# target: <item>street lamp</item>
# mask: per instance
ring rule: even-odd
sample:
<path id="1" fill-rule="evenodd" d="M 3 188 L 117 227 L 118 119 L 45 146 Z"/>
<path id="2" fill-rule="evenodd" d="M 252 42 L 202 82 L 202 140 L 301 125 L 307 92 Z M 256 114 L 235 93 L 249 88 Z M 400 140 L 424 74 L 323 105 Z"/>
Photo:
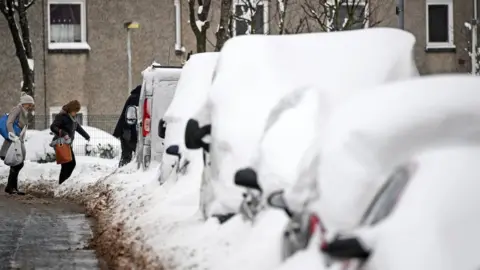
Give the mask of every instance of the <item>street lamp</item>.
<path id="1" fill-rule="evenodd" d="M 131 21 L 129 22 L 124 23 L 124 27 L 127 31 L 127 47 L 128 67 L 128 95 L 132 89 L 132 61 L 131 42 L 131 29 L 138 29 L 140 26 L 139 22 Z"/>

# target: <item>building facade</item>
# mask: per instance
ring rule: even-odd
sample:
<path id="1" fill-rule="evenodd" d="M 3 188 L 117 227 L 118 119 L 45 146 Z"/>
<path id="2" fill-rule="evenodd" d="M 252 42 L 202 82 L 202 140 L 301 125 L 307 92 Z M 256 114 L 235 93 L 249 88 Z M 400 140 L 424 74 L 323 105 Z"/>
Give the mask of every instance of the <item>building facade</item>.
<path id="1" fill-rule="evenodd" d="M 31 37 L 34 52 L 36 112 L 45 116 L 40 126 L 46 126 L 51 120 L 53 114 L 57 113 L 62 105 L 72 99 L 78 99 L 83 105 L 82 117 L 85 125 L 90 115 L 115 115 L 119 113 L 128 94 L 127 51 L 127 34 L 124 23 L 130 21 L 138 21 L 140 28 L 131 30 L 132 46 L 133 85 L 141 84 L 141 71 L 154 61 L 164 65 L 180 66 L 186 57 L 186 53 L 195 49 L 195 38 L 190 28 L 187 1 L 180 0 L 180 27 L 176 23 L 175 0 L 118 0 L 114 1 L 92 0 L 37 0 L 29 10 Z M 405 0 L 405 29 L 416 35 L 415 58 L 421 74 L 470 71 L 470 58 L 467 52 L 471 35 L 465 24 L 473 18 L 473 0 Z M 6 112 L 18 102 L 21 80 L 21 70 L 5 18 L 0 15 L 0 83 L 0 111 Z M 254 32 L 258 34 L 277 34 L 280 20 L 278 3 L 274 1 L 264 1 L 253 19 L 256 25 L 252 31 L 242 20 L 235 20 L 233 24 L 235 34 Z M 373 26 L 397 27 L 398 18 L 395 7 L 395 0 L 373 0 L 367 6 L 372 19 L 367 22 Z M 313 19 L 304 17 L 303 0 L 291 0 L 288 13 L 284 20 L 289 33 L 307 32 L 305 25 L 299 27 L 300 23 Z M 208 35 L 208 48 L 212 51 L 215 41 L 214 33 L 219 19 L 220 0 L 212 1 L 210 16 L 211 24 Z M 243 0 L 234 0 L 233 12 L 240 17 L 245 4 Z M 176 32 L 178 26 L 180 31 L 180 45 Z"/>

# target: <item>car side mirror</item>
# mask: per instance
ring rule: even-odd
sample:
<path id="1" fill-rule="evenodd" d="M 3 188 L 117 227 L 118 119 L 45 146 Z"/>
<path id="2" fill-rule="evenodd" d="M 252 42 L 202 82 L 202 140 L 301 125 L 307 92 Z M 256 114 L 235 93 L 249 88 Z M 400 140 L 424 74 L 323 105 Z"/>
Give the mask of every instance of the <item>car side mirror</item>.
<path id="1" fill-rule="evenodd" d="M 133 125 L 137 123 L 137 108 L 134 106 L 129 106 L 126 111 L 126 116 L 125 114 L 127 124 L 129 125 Z"/>
<path id="2" fill-rule="evenodd" d="M 371 251 L 364 247 L 361 242 L 357 237 L 351 237 L 343 238 L 337 237 L 331 242 L 322 244 L 321 249 L 323 253 L 327 254 L 332 257 L 342 259 L 357 259 L 366 260 L 370 255 Z"/>
<path id="3" fill-rule="evenodd" d="M 252 169 L 250 168 L 247 168 L 239 170 L 235 173 L 234 180 L 234 181 L 236 185 L 261 191 L 263 191 L 262 190 L 258 183 L 258 180 L 256 172 Z"/>
<path id="4" fill-rule="evenodd" d="M 166 133 L 166 122 L 162 119 L 160 119 L 158 127 L 158 136 L 163 139 L 165 139 Z"/>
<path id="5" fill-rule="evenodd" d="M 166 153 L 170 155 L 178 157 L 180 160 L 181 156 L 179 149 L 179 146 L 177 145 L 173 145 L 169 146 L 166 150 Z"/>
<path id="6" fill-rule="evenodd" d="M 289 217 L 292 217 L 293 215 L 290 211 L 286 203 L 284 196 L 284 190 L 279 190 L 272 193 L 267 197 L 267 201 L 268 205 L 274 208 L 276 208 L 284 210 Z"/>
<path id="7" fill-rule="evenodd" d="M 206 136 L 211 134 L 211 125 L 206 125 L 200 128 L 198 121 L 193 119 L 189 119 L 186 126 L 185 133 L 185 144 L 188 149 L 196 150 L 202 148 L 207 152 L 209 152 L 209 143 L 204 142 L 203 140 Z"/>

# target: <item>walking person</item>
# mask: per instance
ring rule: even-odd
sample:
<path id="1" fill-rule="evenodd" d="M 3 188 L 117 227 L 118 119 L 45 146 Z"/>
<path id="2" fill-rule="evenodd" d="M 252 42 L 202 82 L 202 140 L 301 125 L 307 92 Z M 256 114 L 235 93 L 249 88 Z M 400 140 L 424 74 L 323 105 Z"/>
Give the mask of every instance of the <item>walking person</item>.
<path id="1" fill-rule="evenodd" d="M 138 107 L 141 89 L 141 85 L 139 85 L 131 91 L 130 95 L 126 101 L 121 114 L 114 131 L 113 136 L 119 139 L 121 143 L 121 156 L 119 164 L 119 168 L 131 162 L 134 153 L 136 149 L 138 137 L 138 133 L 136 125 L 136 107 Z"/>
<path id="2" fill-rule="evenodd" d="M 20 103 L 11 110 L 8 116 L 7 122 L 7 126 L 8 136 L 10 140 L 4 140 L 3 144 L 0 150 L 0 157 L 3 161 L 12 142 L 21 141 L 21 149 L 23 156 L 23 161 L 18 165 L 10 167 L 8 179 L 7 184 L 4 191 L 9 194 L 24 195 L 26 194 L 18 189 L 18 179 L 19 173 L 24 166 L 24 162 L 26 155 L 26 150 L 24 142 L 25 138 L 25 132 L 21 133 L 20 136 L 16 136 L 14 129 L 14 122 L 22 130 L 27 128 L 28 120 L 28 111 L 33 113 L 34 109 L 34 101 L 33 97 L 23 92 L 20 98 Z"/>
<path id="3" fill-rule="evenodd" d="M 75 157 L 72 146 L 75 136 L 75 132 L 77 132 L 88 141 L 91 139 L 89 135 L 76 120 L 76 115 L 81 110 L 81 106 L 78 100 L 73 100 L 68 103 L 62 107 L 62 109 L 59 114 L 56 115 L 54 120 L 50 127 L 51 131 L 55 134 L 51 145 L 55 145 L 57 141 L 61 139 L 68 144 L 70 144 L 70 148 L 72 152 L 72 160 L 67 163 L 61 164 L 61 169 L 59 177 L 59 184 L 61 184 L 70 177 L 76 165 Z"/>

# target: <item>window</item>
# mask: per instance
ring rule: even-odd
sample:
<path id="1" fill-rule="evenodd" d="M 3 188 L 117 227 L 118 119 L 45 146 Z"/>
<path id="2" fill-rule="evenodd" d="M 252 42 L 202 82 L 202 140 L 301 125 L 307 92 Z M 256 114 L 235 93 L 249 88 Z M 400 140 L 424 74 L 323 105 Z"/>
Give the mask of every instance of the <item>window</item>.
<path id="1" fill-rule="evenodd" d="M 369 207 L 362 218 L 361 225 L 365 225 L 372 226 L 376 224 L 384 219 L 392 212 L 406 187 L 414 172 L 414 166 L 402 166 L 395 170 L 377 194 Z"/>
<path id="2" fill-rule="evenodd" d="M 81 125 L 88 125 L 87 116 L 88 116 L 86 108 L 82 107 L 80 111 L 77 113 L 76 118 L 77 122 Z M 59 107 L 50 107 L 49 112 L 50 110 L 50 124 L 51 124 L 56 116 L 57 115 L 58 115 L 61 110 L 61 109 L 60 105 Z"/>
<path id="3" fill-rule="evenodd" d="M 49 0 L 48 9 L 48 14 L 49 18 L 48 23 L 48 29 L 49 49 L 90 49 L 87 43 L 86 36 L 86 13 L 85 0 Z"/>
<path id="4" fill-rule="evenodd" d="M 453 9 L 452 0 L 427 0 L 426 17 L 426 28 L 427 48 L 454 48 L 453 37 Z"/>
<path id="5" fill-rule="evenodd" d="M 234 0 L 234 29 L 233 33 L 235 36 L 249 34 L 264 34 L 268 33 L 268 6 L 265 5 L 263 0 Z"/>
<path id="6" fill-rule="evenodd" d="M 368 27 L 368 6 L 365 0 L 343 0 L 338 3 L 338 8 L 335 8 L 336 14 L 332 16 L 332 22 L 329 28 L 332 31 L 350 30 L 361 29 Z M 335 2 L 333 0 L 329 0 L 329 5 L 335 5 Z"/>

